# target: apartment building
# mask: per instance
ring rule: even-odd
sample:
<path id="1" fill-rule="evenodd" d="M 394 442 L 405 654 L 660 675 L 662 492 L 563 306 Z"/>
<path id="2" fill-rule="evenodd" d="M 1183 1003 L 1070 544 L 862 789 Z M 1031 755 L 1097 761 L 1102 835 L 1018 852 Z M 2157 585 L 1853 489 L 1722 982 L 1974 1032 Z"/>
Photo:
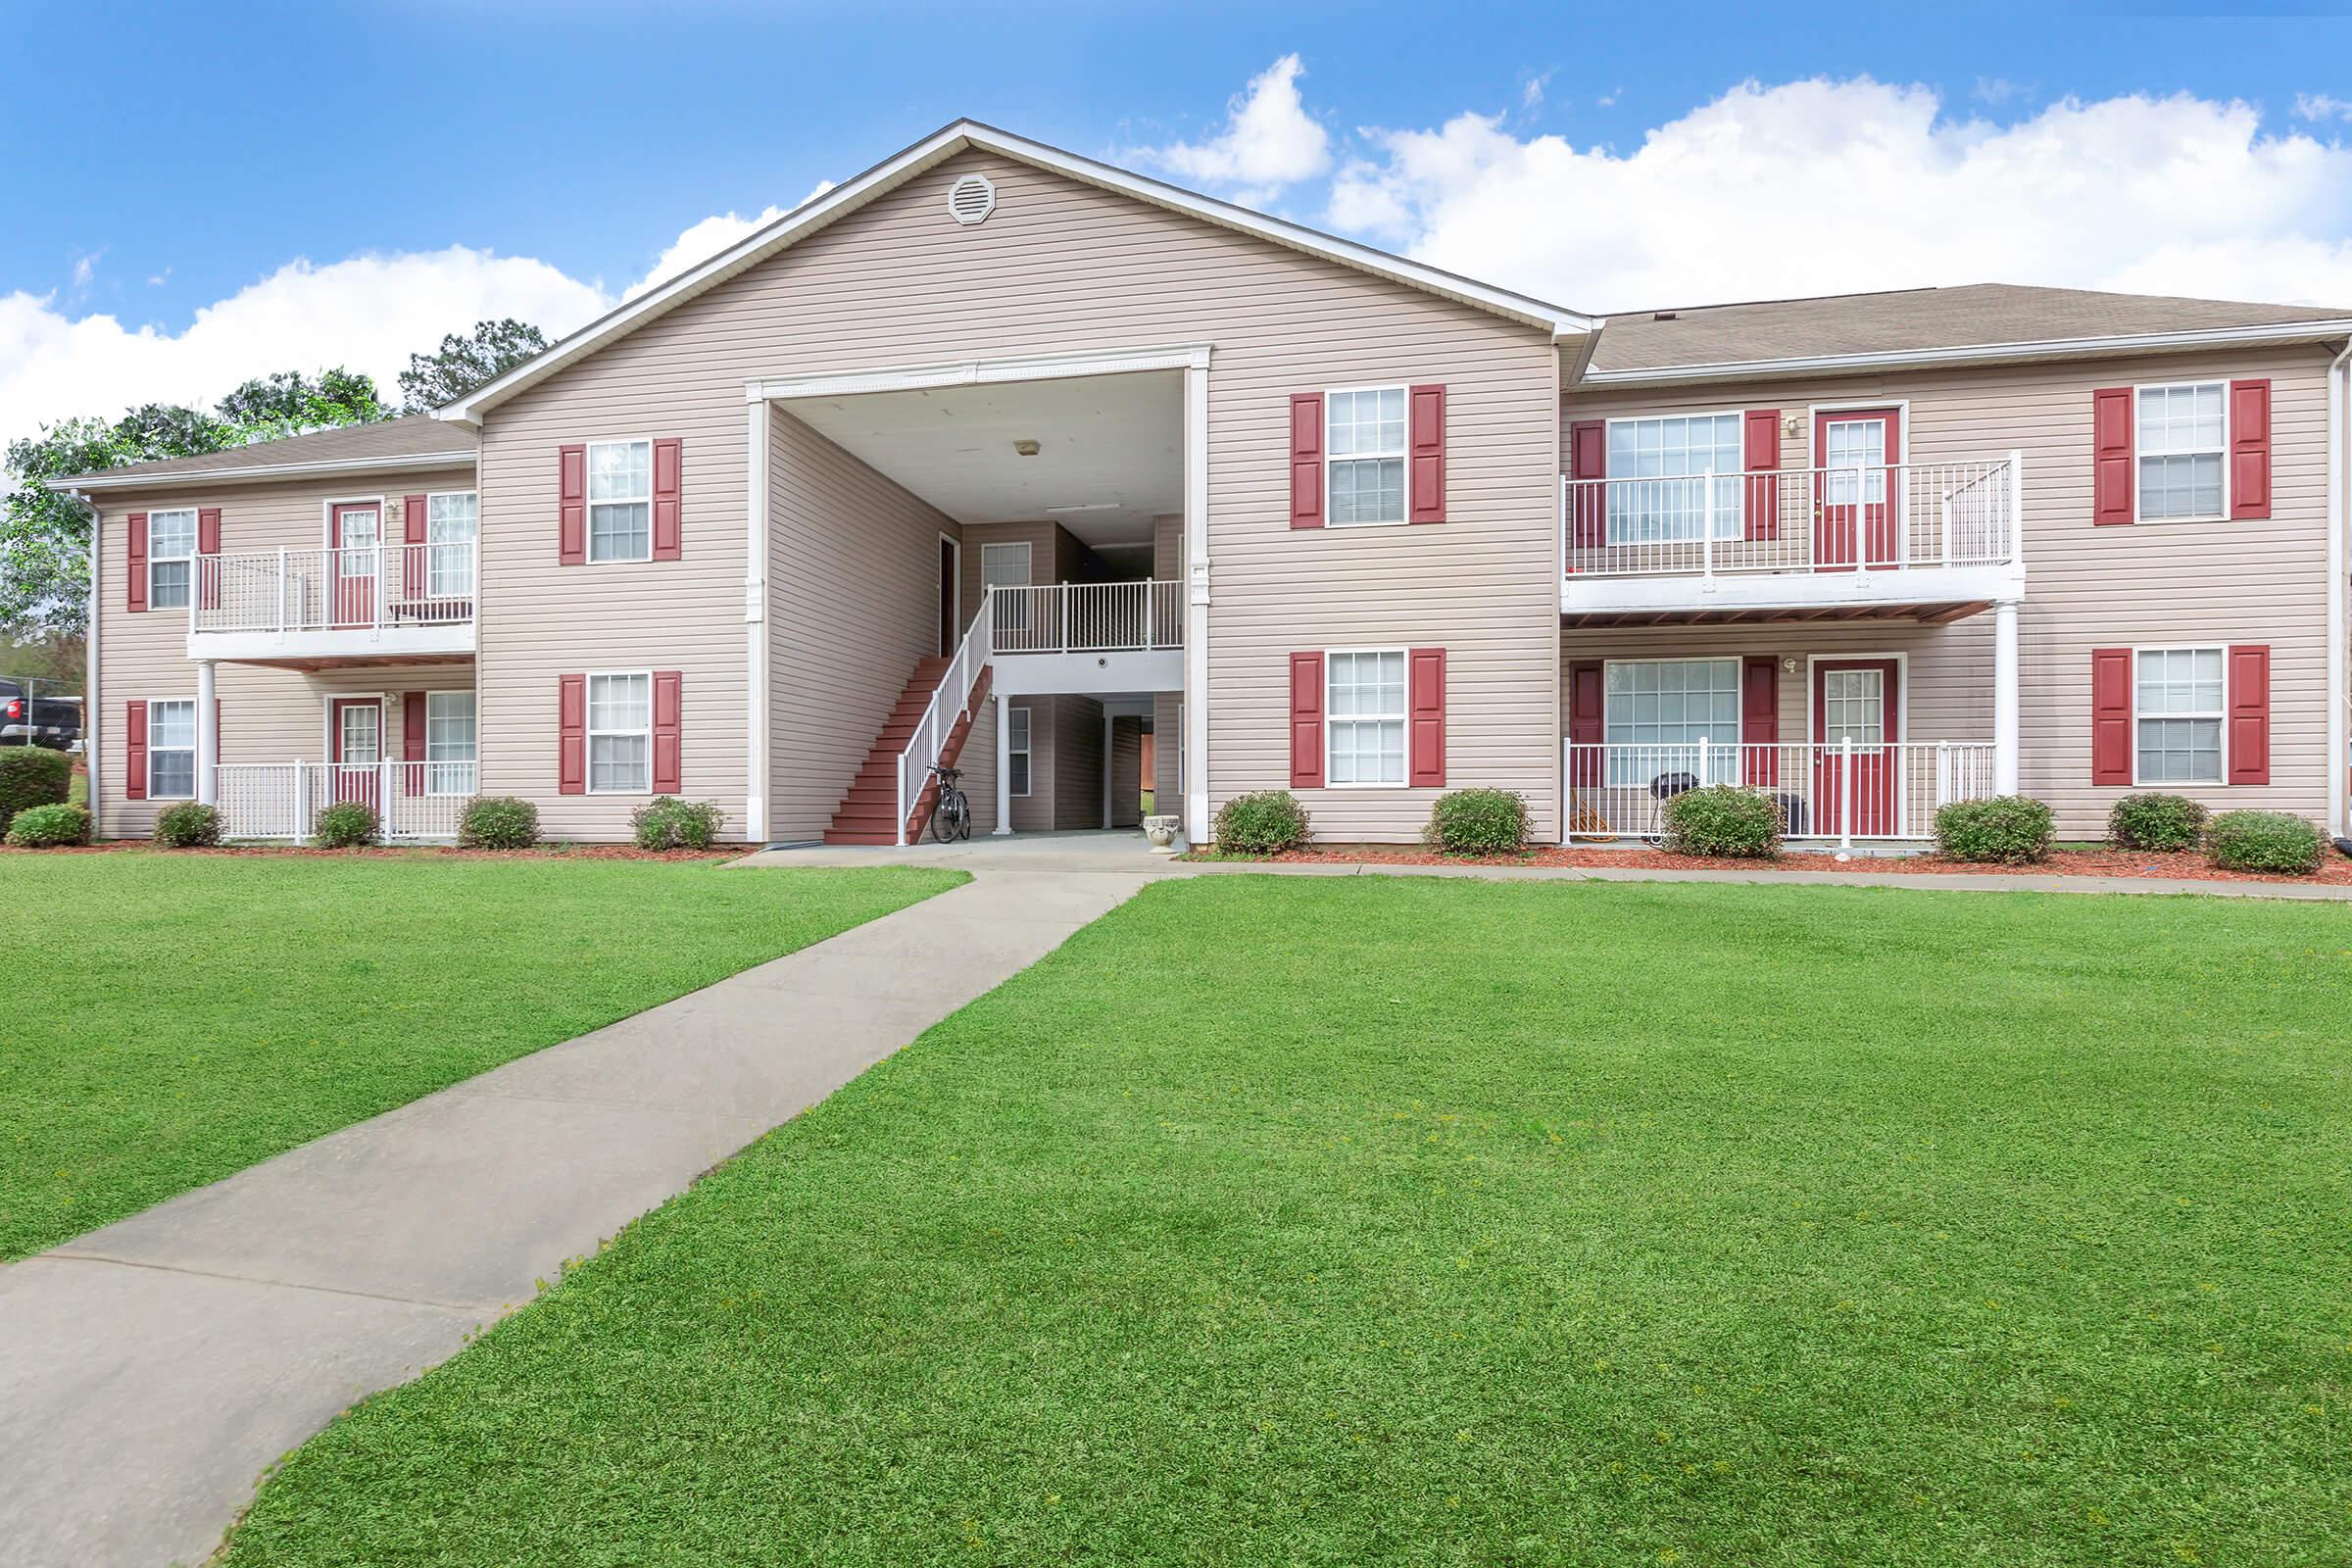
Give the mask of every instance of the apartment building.
<path id="1" fill-rule="evenodd" d="M 1250 789 L 1295 789 L 1326 841 L 1408 841 L 1448 787 L 1522 790 L 1543 839 L 1627 841 L 1690 781 L 1740 781 L 1777 794 L 1794 836 L 1873 847 L 1919 843 L 1943 801 L 2021 790 L 2051 802 L 2068 835 L 2095 835 L 2114 797 L 2139 787 L 2294 811 L 2343 831 L 2346 765 L 2345 447 L 2351 312 L 1989 285 L 1592 317 L 1365 248 L 964 122 L 827 193 L 435 414 L 64 480 L 97 514 L 89 741 L 100 833 L 144 835 L 160 802 L 216 801 L 238 837 L 298 838 L 332 800 L 366 799 L 396 840 L 442 840 L 476 793 L 530 798 L 553 837 L 612 840 L 659 794 L 717 801 L 741 841 L 898 843 L 922 827 L 934 762 L 961 766 L 984 833 L 1132 824 L 1147 735 L 1156 803 L 1201 838 L 1217 804 Z"/>

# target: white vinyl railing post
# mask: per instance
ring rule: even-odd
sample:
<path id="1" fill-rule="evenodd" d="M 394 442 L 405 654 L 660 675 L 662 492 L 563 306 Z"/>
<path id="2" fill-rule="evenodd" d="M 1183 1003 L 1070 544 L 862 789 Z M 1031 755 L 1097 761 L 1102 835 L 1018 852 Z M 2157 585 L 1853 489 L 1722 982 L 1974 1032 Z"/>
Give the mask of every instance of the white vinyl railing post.
<path id="1" fill-rule="evenodd" d="M 1708 736 L 1702 735 L 1697 739 L 1697 763 L 1696 774 L 1698 785 L 1703 787 L 1709 783 L 1710 741 Z"/>
<path id="2" fill-rule="evenodd" d="M 1841 741 L 1839 844 L 1841 849 L 1850 849 L 1853 836 L 1853 808 L 1854 797 L 1852 737 L 1849 732 Z"/>
<path id="3" fill-rule="evenodd" d="M 282 635 L 287 628 L 286 597 L 287 589 L 287 572 L 286 550 L 281 547 L 276 551 L 276 631 Z"/>

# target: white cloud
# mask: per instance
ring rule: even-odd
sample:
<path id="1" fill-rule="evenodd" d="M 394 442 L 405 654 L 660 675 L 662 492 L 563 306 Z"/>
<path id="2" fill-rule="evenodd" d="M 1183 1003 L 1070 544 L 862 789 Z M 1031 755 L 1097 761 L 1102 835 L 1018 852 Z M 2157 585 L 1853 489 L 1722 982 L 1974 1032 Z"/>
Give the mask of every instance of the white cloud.
<path id="1" fill-rule="evenodd" d="M 2352 151 L 2299 133 L 2266 134 L 2253 106 L 2182 96 L 2060 101 L 2014 124 L 1946 116 L 1935 90 L 1860 79 L 1743 85 L 1649 132 L 1633 152 L 1578 147 L 1556 135 L 1517 138 L 1496 118 L 1466 113 L 1434 129 L 1368 132 L 1369 151 L 1332 180 L 1329 220 L 1443 267 L 1595 310 L 1991 280 L 2352 306 Z"/>
<path id="2" fill-rule="evenodd" d="M 702 220 L 681 232 L 675 241 L 661 254 L 642 278 L 626 290 L 622 298 L 634 298 L 663 280 L 717 254 L 793 210 L 770 205 L 749 219 L 731 211 Z M 821 179 L 797 206 L 804 206 L 835 187 L 835 181 Z"/>
<path id="3" fill-rule="evenodd" d="M 71 276 L 75 289 L 86 289 L 94 279 L 96 264 L 102 250 L 77 257 L 72 266 Z"/>
<path id="4" fill-rule="evenodd" d="M 2297 118 L 2313 122 L 2323 122 L 2334 120 L 2352 120 L 2352 102 L 2324 94 L 2297 93 L 2293 111 Z"/>
<path id="5" fill-rule="evenodd" d="M 1329 137 L 1323 125 L 1305 112 L 1297 83 L 1304 70 L 1296 53 L 1280 58 L 1229 103 L 1224 130 L 1207 141 L 1138 150 L 1137 157 L 1189 179 L 1212 186 L 1231 187 L 1237 199 L 1247 202 L 1268 202 L 1284 186 L 1323 174 L 1330 166 Z"/>
<path id="6" fill-rule="evenodd" d="M 1533 111 L 1542 105 L 1546 89 L 1554 72 L 1548 71 L 1530 77 L 1522 85 L 1522 109 Z"/>

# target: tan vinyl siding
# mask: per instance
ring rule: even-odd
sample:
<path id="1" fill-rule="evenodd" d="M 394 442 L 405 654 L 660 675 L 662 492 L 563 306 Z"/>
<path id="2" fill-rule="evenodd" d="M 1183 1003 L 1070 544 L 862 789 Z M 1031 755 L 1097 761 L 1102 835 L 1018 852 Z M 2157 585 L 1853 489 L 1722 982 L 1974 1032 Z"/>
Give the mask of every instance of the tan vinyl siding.
<path id="1" fill-rule="evenodd" d="M 194 699 L 198 673 L 186 651 L 189 610 L 126 610 L 127 514 L 178 508 L 220 509 L 222 552 L 321 548 L 325 542 L 327 507 L 331 501 L 383 500 L 386 538 L 400 538 L 405 495 L 473 489 L 470 469 L 426 472 L 406 472 L 379 477 L 201 485 L 104 495 L 98 530 L 99 669 L 94 709 L 99 785 L 95 806 L 96 831 L 102 838 L 144 837 L 152 831 L 156 803 L 127 801 L 124 791 L 122 734 L 128 701 Z M 356 667 L 312 673 L 264 665 L 222 662 L 216 665 L 221 763 L 326 760 L 325 702 L 328 694 L 462 689 L 473 683 L 473 664 L 462 662 L 394 669 Z M 395 704 L 385 732 L 395 757 L 401 740 Z"/>
<path id="2" fill-rule="evenodd" d="M 1217 574 L 1211 617 L 1212 797 L 1287 781 L 1286 655 L 1291 648 L 1392 641 L 1449 648 L 1452 768 L 1457 780 L 1551 793 L 1557 623 L 1552 476 L 1556 471 L 1556 359 L 1545 334 L 1366 273 L 980 152 L 960 155 L 490 413 L 484 438 L 486 567 L 508 608 L 484 632 L 486 769 L 504 787 L 553 800 L 555 677 L 594 655 L 602 668 L 662 661 L 687 670 L 686 793 L 742 809 L 744 380 L 756 376 L 933 364 L 962 358 L 1209 342 L 1209 544 Z M 1287 527 L 1287 396 L 1294 390 L 1394 381 L 1448 384 L 1451 521 L 1442 526 L 1295 534 Z M 561 443 L 626 433 L 685 438 L 684 561 L 648 567 L 564 568 L 556 565 L 555 451 Z M 1426 817 L 1429 792 L 1344 792 L 1311 802 L 1323 830 L 1349 837 L 1411 838 Z M 998 206 L 986 224 L 956 225 L 940 205 L 950 183 L 974 171 L 997 182 Z M 551 830 L 587 836 L 620 827 L 626 814 L 572 798 L 552 808 Z M 857 656 L 817 651 L 819 663 Z"/>
<path id="3" fill-rule="evenodd" d="M 1809 465 L 1814 405 L 1904 406 L 1906 457 L 1921 464 L 2022 453 L 2027 584 L 2021 614 L 2021 788 L 2057 809 L 2062 833 L 2080 838 L 2102 832 L 2107 809 L 2126 789 L 2089 784 L 2089 655 L 2095 647 L 2269 645 L 2272 650 L 2272 782 L 2266 786 L 2169 786 L 2219 808 L 2261 806 L 2322 818 L 2344 762 L 2326 754 L 2328 694 L 2326 688 L 2326 350 L 2304 347 L 2109 361 L 1567 396 L 1562 420 L 1767 407 L 1801 416 L 1799 432 L 1783 436 L 1783 466 Z M 2090 394 L 2099 387 L 2256 377 L 2273 380 L 2273 509 L 2269 519 L 2093 526 L 2091 520 Z M 1786 629 L 1798 642 L 1918 648 L 1910 678 L 1923 687 L 1911 719 L 1913 738 L 1937 739 L 1923 724 L 1948 725 L 1951 739 L 1990 734 L 1992 617 L 1988 612 L 1944 629 L 1898 627 L 1806 637 L 1804 626 Z M 1563 659 L 1578 647 L 1667 644 L 1731 651 L 1740 640 L 1692 627 L 1655 632 L 1564 633 Z"/>
<path id="4" fill-rule="evenodd" d="M 919 662 L 937 653 L 939 536 L 960 537 L 960 526 L 791 416 L 775 412 L 770 424 L 770 599 L 774 620 L 770 641 L 770 836 L 783 842 L 814 838 L 824 830 Z"/>
<path id="5" fill-rule="evenodd" d="M 1112 721 L 1112 753 L 1109 775 L 1111 786 L 1110 825 L 1115 828 L 1131 828 L 1141 825 L 1142 720 L 1134 717 L 1119 717 Z"/>
<path id="6" fill-rule="evenodd" d="M 1052 825 L 1058 830 L 1100 829 L 1102 825 L 1103 768 L 1103 717 L 1101 704 L 1091 698 L 1065 695 L 1054 699 L 1053 808 Z"/>
<path id="7" fill-rule="evenodd" d="M 1007 713 L 1013 709 L 1027 709 L 1030 745 L 1030 794 L 1009 797 L 1010 825 L 1014 832 L 1051 831 L 1054 826 L 1054 755 L 1057 732 L 1055 697 L 1034 696 L 1007 703 Z M 992 751 L 984 765 L 975 767 L 975 772 L 985 775 L 993 797 L 995 760 Z"/>

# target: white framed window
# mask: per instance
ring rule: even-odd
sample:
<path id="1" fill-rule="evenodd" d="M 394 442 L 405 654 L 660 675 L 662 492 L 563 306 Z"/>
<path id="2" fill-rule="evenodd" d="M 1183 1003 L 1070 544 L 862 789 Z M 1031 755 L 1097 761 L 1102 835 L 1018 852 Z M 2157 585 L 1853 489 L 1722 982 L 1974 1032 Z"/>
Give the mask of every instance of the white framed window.
<path id="1" fill-rule="evenodd" d="M 1406 782 L 1406 654 L 1405 650 L 1332 651 L 1326 655 L 1326 781 L 1333 787 L 1400 786 Z"/>
<path id="2" fill-rule="evenodd" d="M 587 442 L 588 562 L 643 562 L 651 560 L 652 442 L 648 440 Z"/>
<path id="3" fill-rule="evenodd" d="M 2221 519 L 2226 516 L 2227 383 L 2218 381 L 2139 387 L 2135 398 L 2136 516 L 2141 521 Z"/>
<path id="4" fill-rule="evenodd" d="M 1032 792 L 1032 753 L 1031 709 L 1027 707 L 1007 707 L 1006 711 L 1006 747 L 1008 765 L 1008 792 L 1013 797 L 1028 797 Z"/>
<path id="5" fill-rule="evenodd" d="M 476 697 L 472 691 L 445 691 L 426 694 L 425 773 L 426 794 L 440 796 L 473 795 L 477 753 Z"/>
<path id="6" fill-rule="evenodd" d="M 1727 782 L 1739 776 L 1737 746 L 1740 738 L 1740 660 L 1731 659 L 1613 661 L 1604 663 L 1604 739 L 1613 749 L 1606 753 L 1610 784 L 1642 784 L 1664 772 L 1698 772 L 1698 741 L 1710 742 L 1706 783 Z"/>
<path id="7" fill-rule="evenodd" d="M 193 508 L 151 512 L 148 516 L 148 604 L 151 609 L 185 609 L 191 604 L 192 564 L 198 537 L 198 513 Z"/>
<path id="8" fill-rule="evenodd" d="M 1701 540 L 1710 529 L 1716 539 L 1739 539 L 1743 532 L 1740 478 L 1743 459 L 1740 413 L 1613 419 L 1607 422 L 1607 539 L 1613 545 Z"/>
<path id="9" fill-rule="evenodd" d="M 650 792 L 651 721 L 651 672 L 588 675 L 588 793 L 641 794 Z"/>
<path id="10" fill-rule="evenodd" d="M 2141 649 L 2134 654 L 2134 781 L 2140 784 L 2179 783 L 2219 784 L 2225 782 L 2226 657 L 2224 648 Z"/>
<path id="11" fill-rule="evenodd" d="M 1401 386 L 1328 391 L 1325 397 L 1326 519 L 1333 527 L 1405 522 L 1406 389 Z"/>
<path id="12" fill-rule="evenodd" d="M 1030 586 L 1032 566 L 1031 544 L 1026 541 L 982 544 L 981 558 L 984 588 L 1015 589 Z M 1019 632 L 1029 629 L 1029 595 L 1008 592 L 995 602 L 994 625 L 997 629 Z"/>
<path id="13" fill-rule="evenodd" d="M 470 598 L 474 590 L 473 545 L 478 534 L 478 502 L 474 492 L 458 492 L 428 495 L 425 541 L 427 545 L 427 593 L 432 598 Z"/>
<path id="14" fill-rule="evenodd" d="M 196 703 L 192 700 L 150 701 L 148 710 L 147 791 L 150 799 L 194 799 L 195 792 Z"/>

